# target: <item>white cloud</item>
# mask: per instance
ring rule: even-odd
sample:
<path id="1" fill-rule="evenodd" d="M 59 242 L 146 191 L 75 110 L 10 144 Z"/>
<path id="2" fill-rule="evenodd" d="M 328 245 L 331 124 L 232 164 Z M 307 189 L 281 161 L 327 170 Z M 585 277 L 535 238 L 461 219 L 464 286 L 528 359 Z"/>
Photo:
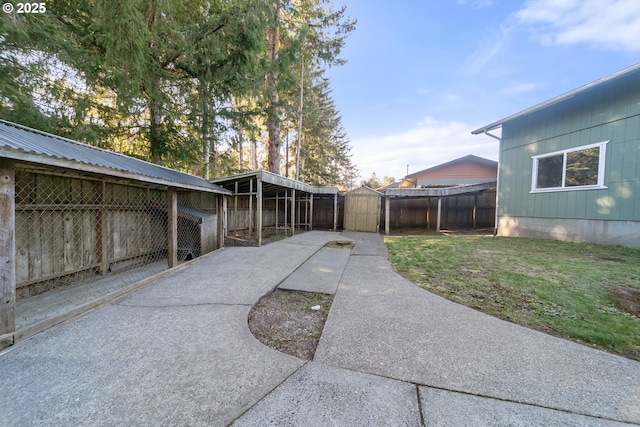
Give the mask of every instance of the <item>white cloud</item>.
<path id="1" fill-rule="evenodd" d="M 466 0 L 458 0 L 458 4 L 463 5 L 467 5 L 465 4 L 471 3 L 472 6 L 479 9 L 485 8 L 493 6 L 494 2 L 494 0 L 474 0 L 470 1 Z"/>
<path id="2" fill-rule="evenodd" d="M 571 45 L 585 43 L 606 49 L 623 50 L 634 52 L 640 52 L 640 1 L 636 0 L 532 0 L 525 3 L 524 7 L 515 14 L 516 21 L 521 25 L 527 26 L 535 35 L 534 37 L 544 44 Z"/>
<path id="3" fill-rule="evenodd" d="M 539 83 L 529 82 L 520 82 L 514 81 L 509 84 L 501 89 L 501 92 L 506 95 L 515 95 L 533 91 L 544 87 L 544 85 Z"/>
<path id="4" fill-rule="evenodd" d="M 464 72 L 473 74 L 478 72 L 484 68 L 487 63 L 509 46 L 510 40 L 510 28 L 509 28 L 501 24 L 498 31 L 493 30 L 485 37 L 479 41 L 479 45 L 475 52 L 465 61 L 462 70 Z"/>
<path id="5" fill-rule="evenodd" d="M 362 178 L 369 178 L 374 171 L 378 177 L 389 176 L 399 179 L 405 176 L 409 164 L 409 173 L 415 172 L 471 154 L 497 161 L 498 144 L 495 139 L 482 136 L 474 136 L 469 132 L 478 127 L 468 123 L 453 121 L 441 122 L 431 117 L 427 117 L 413 128 L 402 132 L 381 137 L 359 138 L 351 142 L 354 163 L 360 168 Z"/>

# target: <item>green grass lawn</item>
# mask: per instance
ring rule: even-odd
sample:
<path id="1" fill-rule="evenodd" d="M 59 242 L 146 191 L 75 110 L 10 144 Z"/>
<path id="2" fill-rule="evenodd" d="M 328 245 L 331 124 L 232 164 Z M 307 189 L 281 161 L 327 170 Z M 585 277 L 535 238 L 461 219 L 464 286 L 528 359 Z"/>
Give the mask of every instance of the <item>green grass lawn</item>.
<path id="1" fill-rule="evenodd" d="M 391 261 L 396 271 L 416 284 L 451 300 L 506 320 L 640 361 L 640 249 L 533 239 L 485 236 L 426 236 L 422 237 L 386 237 L 385 241 Z"/>

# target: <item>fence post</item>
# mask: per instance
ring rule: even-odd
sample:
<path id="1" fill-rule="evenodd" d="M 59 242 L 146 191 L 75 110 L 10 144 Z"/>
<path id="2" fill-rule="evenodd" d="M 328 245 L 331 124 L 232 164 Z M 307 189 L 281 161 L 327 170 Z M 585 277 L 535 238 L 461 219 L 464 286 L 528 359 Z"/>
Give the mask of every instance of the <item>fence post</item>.
<path id="1" fill-rule="evenodd" d="M 16 296 L 15 285 L 15 168 L 13 162 L 0 159 L 0 298 L 0 349 L 13 344 L 13 332 L 15 332 L 15 300 Z"/>
<path id="2" fill-rule="evenodd" d="M 334 201 L 333 220 L 333 232 L 337 231 L 338 213 L 338 194 L 337 191 L 335 195 L 334 193 Z"/>
<path id="3" fill-rule="evenodd" d="M 385 234 L 388 235 L 390 234 L 390 217 L 389 219 L 390 211 L 390 197 L 386 195 L 385 200 Z"/>
<path id="4" fill-rule="evenodd" d="M 177 227 L 178 223 L 177 198 L 177 190 L 174 188 L 168 188 L 168 222 L 167 226 L 168 228 L 167 232 L 168 236 L 168 268 L 176 267 L 178 263 L 177 258 Z"/>
<path id="5" fill-rule="evenodd" d="M 109 243 L 109 238 L 107 235 L 107 218 L 105 194 L 106 190 L 106 182 L 102 180 L 95 184 L 95 188 L 97 195 L 97 201 L 100 206 L 97 212 L 97 225 L 96 229 L 97 237 L 97 247 L 99 267 L 99 271 L 100 275 L 107 275 L 109 267 L 108 251 Z"/>

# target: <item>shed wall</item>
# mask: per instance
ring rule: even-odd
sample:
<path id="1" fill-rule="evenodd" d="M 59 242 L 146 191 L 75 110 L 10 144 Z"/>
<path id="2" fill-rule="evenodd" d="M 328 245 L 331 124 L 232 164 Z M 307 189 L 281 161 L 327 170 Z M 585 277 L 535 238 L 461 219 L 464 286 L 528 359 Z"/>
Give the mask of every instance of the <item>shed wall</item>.
<path id="1" fill-rule="evenodd" d="M 18 297 L 34 295 L 55 287 L 63 286 L 114 272 L 159 262 L 159 270 L 167 268 L 168 221 L 166 188 L 138 185 L 133 181 L 115 181 L 98 177 L 81 176 L 66 170 L 24 167 L 19 165 L 16 169 L 16 183 L 15 187 L 16 285 Z M 209 193 L 185 191 L 178 194 L 178 204 L 188 210 L 198 210 L 205 219 L 201 225 L 199 219 L 183 213 L 178 214 L 178 246 L 196 256 L 217 248 L 217 196 Z"/>
<path id="2" fill-rule="evenodd" d="M 377 232 L 379 227 L 381 204 L 381 196 L 375 191 L 363 187 L 349 192 L 345 195 L 344 222 L 344 226 L 345 230 L 354 231 Z"/>

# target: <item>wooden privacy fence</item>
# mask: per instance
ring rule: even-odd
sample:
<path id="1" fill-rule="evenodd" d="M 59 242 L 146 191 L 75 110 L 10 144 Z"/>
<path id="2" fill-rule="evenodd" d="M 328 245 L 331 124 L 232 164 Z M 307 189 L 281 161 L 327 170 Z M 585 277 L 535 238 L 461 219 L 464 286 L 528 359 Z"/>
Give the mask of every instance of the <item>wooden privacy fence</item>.
<path id="1" fill-rule="evenodd" d="M 344 229 L 350 231 L 377 232 L 379 227 L 381 208 L 381 198 L 382 194 L 374 190 L 364 187 L 360 187 L 345 194 L 344 201 Z"/>
<path id="2" fill-rule="evenodd" d="M 84 176 L 66 171 L 40 169 L 18 166 L 15 173 L 15 239 L 16 243 L 15 276 L 17 298 L 41 293 L 47 290 L 120 271 L 146 266 L 141 278 L 132 271 L 131 282 L 137 281 L 167 268 L 168 248 L 169 199 L 166 187 L 140 184 L 130 181 Z M 177 258 L 182 261 L 218 248 L 218 195 L 194 191 L 177 191 Z"/>

